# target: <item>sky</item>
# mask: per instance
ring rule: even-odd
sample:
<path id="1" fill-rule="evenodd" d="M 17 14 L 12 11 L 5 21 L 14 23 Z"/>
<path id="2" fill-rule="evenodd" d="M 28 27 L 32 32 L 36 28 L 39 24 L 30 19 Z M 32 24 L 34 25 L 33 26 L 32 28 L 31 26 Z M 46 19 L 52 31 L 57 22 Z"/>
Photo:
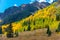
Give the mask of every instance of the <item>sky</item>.
<path id="1" fill-rule="evenodd" d="M 12 6 L 19 6 L 23 4 L 33 3 L 35 0 L 0 0 L 0 12 L 4 12 L 4 10 Z M 54 1 L 52 0 L 36 0 L 39 2 L 47 2 L 52 3 Z"/>

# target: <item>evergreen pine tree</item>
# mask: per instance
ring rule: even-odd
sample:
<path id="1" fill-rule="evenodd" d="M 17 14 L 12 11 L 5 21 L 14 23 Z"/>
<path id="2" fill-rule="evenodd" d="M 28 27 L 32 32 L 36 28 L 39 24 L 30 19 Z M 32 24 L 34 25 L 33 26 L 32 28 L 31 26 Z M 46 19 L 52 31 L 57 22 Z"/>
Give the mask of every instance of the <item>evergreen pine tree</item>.
<path id="1" fill-rule="evenodd" d="M 60 24 L 59 22 L 58 29 L 57 28 L 56 32 L 60 32 Z"/>
<path id="2" fill-rule="evenodd" d="M 7 34 L 8 39 L 9 38 L 12 38 L 13 36 L 12 24 L 10 22 L 10 24 L 7 28 L 6 30 Z"/>
<path id="3" fill-rule="evenodd" d="M 35 23 L 35 19 L 34 18 L 33 25 L 35 26 L 36 22 Z M 32 30 L 36 30 L 36 29 L 34 26 L 34 29 Z"/>
<path id="4" fill-rule="evenodd" d="M 60 14 L 56 14 L 56 20 L 59 21 L 60 21 Z"/>
<path id="5" fill-rule="evenodd" d="M 30 24 L 30 20 L 29 18 L 28 25 L 28 30 L 26 31 L 30 31 L 31 29 Z"/>
<path id="6" fill-rule="evenodd" d="M 43 19 L 43 24 L 45 20 L 46 19 Z"/>
<path id="7" fill-rule="evenodd" d="M 33 22 L 34 26 L 35 24 L 35 19 Z"/>
<path id="8" fill-rule="evenodd" d="M 51 32 L 48 25 L 47 28 L 47 32 L 48 36 L 51 36 Z"/>
<path id="9" fill-rule="evenodd" d="M 0 25 L 0 37 L 2 37 L 3 32 L 2 31 L 2 27 Z"/>
<path id="10" fill-rule="evenodd" d="M 0 27 L 0 34 L 2 34 L 2 27 Z"/>

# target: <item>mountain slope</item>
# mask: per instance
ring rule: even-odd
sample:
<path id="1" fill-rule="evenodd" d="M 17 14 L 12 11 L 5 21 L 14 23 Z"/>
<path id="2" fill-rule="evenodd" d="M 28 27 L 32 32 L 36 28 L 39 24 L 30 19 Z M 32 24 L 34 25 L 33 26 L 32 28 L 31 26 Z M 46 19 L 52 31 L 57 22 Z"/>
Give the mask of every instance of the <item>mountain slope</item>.
<path id="1" fill-rule="evenodd" d="M 40 3 L 36 1 L 37 2 L 35 2 L 31 4 L 23 4 L 23 5 L 18 7 L 14 6 L 11 7 L 5 10 L 3 15 L 1 16 L 3 16 L 2 20 L 3 20 L 2 24 L 4 24 L 14 22 L 18 20 L 20 20 L 29 16 L 33 14 L 31 13 L 33 13 L 38 10 L 41 9 L 42 9 L 50 5 L 50 4 L 46 2 L 42 2 Z"/>
<path id="2" fill-rule="evenodd" d="M 56 29 L 58 25 L 59 22 L 54 20 L 56 20 L 56 14 L 55 16 L 56 10 L 56 8 L 52 5 L 50 5 L 50 6 L 41 10 L 38 10 L 38 11 L 33 14 L 35 15 L 31 15 L 31 16 L 27 18 L 22 20 L 20 23 L 21 23 L 23 28 L 26 30 L 27 30 L 27 29 L 29 25 L 30 22 L 30 24 L 31 30 L 43 28 L 45 28 L 47 24 L 48 25 L 49 25 L 51 29 L 52 27 L 52 30 Z M 56 24 L 55 25 L 55 23 L 56 23 Z M 26 28 L 24 28 L 24 27 L 25 27 Z"/>
<path id="3" fill-rule="evenodd" d="M 59 13 L 60 15 L 60 10 L 59 12 L 60 8 L 60 7 L 58 8 L 57 9 L 54 5 L 56 4 L 53 4 L 41 10 L 36 11 L 33 15 L 31 15 L 28 17 L 19 21 L 14 22 L 12 23 L 13 29 L 14 30 L 19 30 L 20 32 L 23 31 L 28 31 L 29 27 L 31 31 L 32 30 L 44 28 L 48 25 L 50 28 L 50 30 L 55 31 L 57 29 L 59 22 L 57 19 L 58 15 L 57 17 L 58 14 L 60 17 Z M 4 27 L 8 27 L 6 26 L 10 24 L 8 24 L 6 25 L 1 26 Z M 59 17 L 58 19 L 60 20 Z"/>

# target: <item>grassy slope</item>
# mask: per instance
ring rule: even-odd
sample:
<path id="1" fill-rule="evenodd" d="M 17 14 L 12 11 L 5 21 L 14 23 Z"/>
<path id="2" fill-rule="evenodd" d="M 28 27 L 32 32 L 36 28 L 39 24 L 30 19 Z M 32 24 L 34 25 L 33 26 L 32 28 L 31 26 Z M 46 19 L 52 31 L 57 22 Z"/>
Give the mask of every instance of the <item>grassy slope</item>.
<path id="1" fill-rule="evenodd" d="M 60 34 L 54 33 L 52 33 L 52 34 L 49 38 L 46 33 L 46 29 L 37 29 L 39 30 L 29 31 L 19 33 L 19 37 L 12 38 L 8 38 L 3 35 L 2 38 L 0 35 L 0 40 L 60 40 Z"/>

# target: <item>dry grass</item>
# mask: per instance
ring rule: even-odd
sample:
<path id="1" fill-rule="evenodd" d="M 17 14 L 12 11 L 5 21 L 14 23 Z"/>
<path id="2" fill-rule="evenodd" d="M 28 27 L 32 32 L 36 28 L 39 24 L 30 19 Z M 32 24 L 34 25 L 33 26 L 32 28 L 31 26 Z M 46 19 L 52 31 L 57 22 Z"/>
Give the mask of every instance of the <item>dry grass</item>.
<path id="1" fill-rule="evenodd" d="M 39 30 L 29 31 L 19 33 L 19 37 L 12 38 L 8 38 L 3 35 L 4 36 L 0 37 L 0 40 L 60 40 L 60 34 L 54 33 L 52 33 L 52 34 L 49 38 L 46 33 L 46 29 L 37 29 Z"/>

